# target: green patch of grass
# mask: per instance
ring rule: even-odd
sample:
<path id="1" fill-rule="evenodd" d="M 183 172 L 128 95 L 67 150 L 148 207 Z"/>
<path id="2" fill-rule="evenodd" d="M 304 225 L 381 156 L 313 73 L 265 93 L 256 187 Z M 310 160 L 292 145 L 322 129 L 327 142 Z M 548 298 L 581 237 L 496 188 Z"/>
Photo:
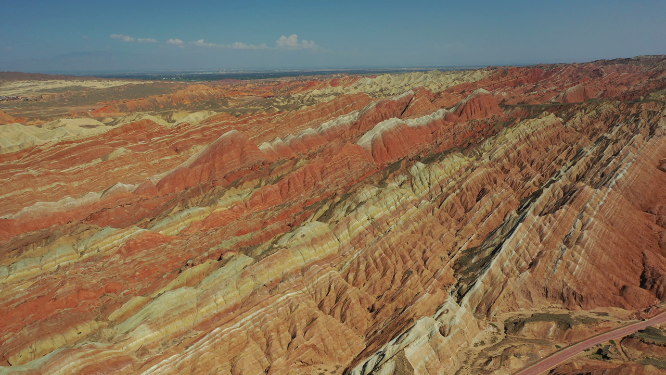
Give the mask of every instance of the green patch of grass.
<path id="1" fill-rule="evenodd" d="M 428 155 L 422 157 L 419 161 L 424 164 L 428 165 L 434 162 L 439 162 L 443 160 L 449 155 L 455 152 L 459 152 L 460 150 L 459 148 L 455 147 L 448 149 L 441 152 Z"/>
<path id="2" fill-rule="evenodd" d="M 654 327 L 647 327 L 643 330 L 641 330 L 631 335 L 631 337 L 637 338 L 647 343 L 659 345 L 666 345 L 666 337 L 661 330 Z"/>
<path id="3" fill-rule="evenodd" d="M 498 121 L 494 126 L 494 130 L 496 131 L 500 131 L 505 128 L 511 127 L 516 121 L 518 119 L 514 118 L 507 121 Z"/>
<path id="4" fill-rule="evenodd" d="M 641 365 L 651 365 L 658 368 L 662 370 L 666 370 L 666 361 L 648 357 L 649 358 L 645 358 L 638 361 Z"/>
<path id="5" fill-rule="evenodd" d="M 405 159 L 400 159 L 399 161 L 395 162 L 386 168 L 382 172 L 382 177 L 377 183 L 378 188 L 384 188 L 388 186 L 388 179 L 393 175 L 402 169 Z"/>
<path id="6" fill-rule="evenodd" d="M 454 265 L 454 270 L 461 268 L 472 261 L 481 249 L 477 246 L 478 247 L 470 247 L 464 250 L 463 251 L 461 255 L 457 260 Z"/>
<path id="7" fill-rule="evenodd" d="M 589 325 L 597 323 L 597 320 L 586 317 L 579 317 L 575 318 L 567 314 L 536 313 L 529 317 L 525 318 L 514 318 L 508 319 L 505 323 L 505 330 L 507 334 L 515 334 L 521 330 L 526 324 L 533 322 L 555 322 L 560 330 L 564 331 L 570 329 L 575 326 L 581 324 Z"/>
<path id="8" fill-rule="evenodd" d="M 335 203 L 330 205 L 330 206 L 318 219 L 318 221 L 322 222 L 326 222 L 330 221 L 333 217 L 336 208 L 352 197 L 352 192 L 346 192 L 340 196 L 340 199 Z"/>
<path id="9" fill-rule="evenodd" d="M 494 257 L 500 251 L 505 240 L 511 237 L 516 228 L 524 219 L 527 213 L 520 209 L 517 213 L 513 213 L 507 216 L 502 224 L 492 231 L 483 243 L 479 246 L 466 249 L 458 256 L 454 262 L 453 268 L 458 281 L 455 287 L 458 301 L 469 291 L 478 277 L 487 268 Z"/>
<path id="10" fill-rule="evenodd" d="M 594 324 L 598 323 L 598 319 L 597 321 L 596 319 L 584 316 L 581 316 L 574 318 L 578 321 L 583 324 L 588 325 Z"/>

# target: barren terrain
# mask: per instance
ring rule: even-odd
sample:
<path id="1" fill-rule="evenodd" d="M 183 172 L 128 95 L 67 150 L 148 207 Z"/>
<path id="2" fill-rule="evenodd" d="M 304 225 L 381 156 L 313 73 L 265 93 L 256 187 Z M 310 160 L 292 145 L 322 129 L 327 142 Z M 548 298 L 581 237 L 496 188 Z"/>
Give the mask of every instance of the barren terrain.
<path id="1" fill-rule="evenodd" d="M 666 336 L 660 325 L 622 332 L 622 328 L 662 313 L 666 296 L 666 62 L 663 55 L 584 63 L 371 76 L 345 75 L 202 83 L 99 80 L 0 81 L 0 95 L 40 95 L 34 100 L 1 102 L 0 126 L 0 374 L 172 373 L 177 374 L 516 374 L 554 354 L 558 359 L 544 363 L 556 374 L 657 374 L 666 371 Z M 627 333 L 608 342 L 589 340 L 605 332 Z"/>

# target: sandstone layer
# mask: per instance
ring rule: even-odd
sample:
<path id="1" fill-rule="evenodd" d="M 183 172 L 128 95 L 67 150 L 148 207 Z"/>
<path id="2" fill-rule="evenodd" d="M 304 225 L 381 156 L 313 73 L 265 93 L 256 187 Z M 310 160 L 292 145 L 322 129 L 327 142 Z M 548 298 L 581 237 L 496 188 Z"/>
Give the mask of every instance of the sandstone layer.
<path id="1" fill-rule="evenodd" d="M 0 373 L 23 374 L 265 374 L 510 374 L 563 347 L 637 318 L 666 299 L 666 57 L 642 57 L 593 63 L 359 77 L 353 76 L 196 84 L 168 94 L 103 103 L 84 117 L 33 127 L 19 124 L 5 125 L 0 156 Z M 663 351 L 652 339 L 639 336 L 623 339 L 623 362 L 590 361 L 561 365 L 557 373 L 572 374 L 578 369 L 623 374 L 654 374 Z M 201 111 L 201 103 L 218 103 L 223 110 L 186 116 L 174 110 Z"/>

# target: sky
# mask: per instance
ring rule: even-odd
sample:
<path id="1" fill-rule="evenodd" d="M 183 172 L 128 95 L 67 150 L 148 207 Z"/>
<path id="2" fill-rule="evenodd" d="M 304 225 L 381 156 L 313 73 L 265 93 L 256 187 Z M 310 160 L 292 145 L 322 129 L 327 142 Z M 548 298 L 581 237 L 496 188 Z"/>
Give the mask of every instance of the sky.
<path id="1" fill-rule="evenodd" d="M 35 72 L 100 71 L 128 70 L 133 71 L 217 69 L 307 69 L 443 67 L 506 65 L 526 65 L 539 63 L 578 62 L 651 54 L 666 54 L 666 0 L 587 0 L 427 1 L 367 1 L 357 0 L 315 1 L 255 1 L 89 0 L 0 0 L 0 70 Z"/>

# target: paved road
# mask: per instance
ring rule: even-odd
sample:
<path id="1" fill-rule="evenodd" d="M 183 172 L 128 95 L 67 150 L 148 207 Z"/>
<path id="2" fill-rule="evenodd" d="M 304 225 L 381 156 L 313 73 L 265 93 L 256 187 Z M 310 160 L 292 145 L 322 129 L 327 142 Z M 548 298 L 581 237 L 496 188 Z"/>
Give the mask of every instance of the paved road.
<path id="1" fill-rule="evenodd" d="M 517 373 L 516 375 L 537 375 L 554 367 L 564 362 L 579 353 L 598 344 L 606 342 L 613 339 L 617 339 L 654 325 L 660 324 L 666 322 L 666 311 L 650 319 L 619 328 L 583 341 L 559 351 L 535 364 Z"/>

